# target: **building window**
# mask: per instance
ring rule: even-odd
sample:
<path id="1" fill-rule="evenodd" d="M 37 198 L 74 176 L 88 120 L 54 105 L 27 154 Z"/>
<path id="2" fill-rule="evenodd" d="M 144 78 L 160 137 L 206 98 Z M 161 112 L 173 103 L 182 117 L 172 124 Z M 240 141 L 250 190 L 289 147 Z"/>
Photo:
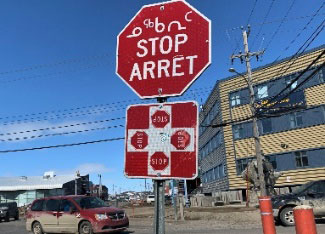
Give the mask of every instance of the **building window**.
<path id="1" fill-rule="evenodd" d="M 285 78 L 286 85 L 290 85 L 291 84 L 290 88 L 291 90 L 295 88 L 296 88 L 297 84 L 297 81 L 296 81 L 292 83 L 292 81 L 293 81 L 295 77 L 292 75 L 293 76 L 289 76 Z"/>
<path id="2" fill-rule="evenodd" d="M 247 166 L 248 162 L 252 161 L 250 160 L 252 159 L 240 159 L 242 160 L 237 160 L 237 170 L 238 174 L 242 173 L 245 169 Z"/>
<path id="3" fill-rule="evenodd" d="M 268 97 L 268 86 L 266 85 L 261 85 L 257 87 L 257 99 L 262 99 Z"/>
<path id="4" fill-rule="evenodd" d="M 300 113 L 294 113 L 292 114 L 291 114 L 289 118 L 290 118 L 290 127 L 293 128 L 299 127 L 303 125 L 303 123 L 302 114 Z"/>
<path id="5" fill-rule="evenodd" d="M 308 166 L 308 157 L 306 152 L 304 151 L 300 151 L 302 152 L 295 152 L 296 167 L 299 168 L 305 167 Z"/>
<path id="6" fill-rule="evenodd" d="M 237 92 L 230 94 L 230 96 L 231 106 L 235 106 L 240 105 L 241 102 L 239 93 Z"/>
<path id="7" fill-rule="evenodd" d="M 233 128 L 233 133 L 235 141 L 237 139 L 243 138 L 244 136 L 244 130 L 242 125 L 240 124 L 238 125 L 234 125 Z"/>
<path id="8" fill-rule="evenodd" d="M 265 118 L 267 119 L 262 119 L 261 121 L 262 129 L 262 133 L 264 134 L 272 132 L 272 122 L 270 118 Z"/>
<path id="9" fill-rule="evenodd" d="M 271 163 L 274 170 L 277 169 L 277 165 L 276 156 L 265 156 L 265 157 L 267 160 L 268 161 Z"/>
<path id="10" fill-rule="evenodd" d="M 320 71 L 319 69 L 318 76 L 319 83 L 324 83 L 324 73 L 322 68 Z"/>

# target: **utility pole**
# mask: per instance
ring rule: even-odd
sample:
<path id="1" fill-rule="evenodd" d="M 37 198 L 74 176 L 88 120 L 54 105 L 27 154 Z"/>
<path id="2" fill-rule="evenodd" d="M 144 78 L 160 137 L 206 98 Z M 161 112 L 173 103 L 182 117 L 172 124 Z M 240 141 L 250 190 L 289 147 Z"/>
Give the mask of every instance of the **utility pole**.
<path id="1" fill-rule="evenodd" d="M 99 189 L 98 187 L 99 192 L 98 190 L 99 198 L 103 197 L 102 196 L 102 185 L 101 178 L 101 174 L 98 174 L 99 178 Z"/>
<path id="2" fill-rule="evenodd" d="M 263 165 L 263 159 L 261 146 L 260 141 L 259 129 L 258 129 L 256 113 L 255 95 L 253 87 L 252 78 L 251 68 L 250 63 L 250 58 L 254 56 L 258 59 L 258 56 L 264 53 L 264 51 L 250 52 L 249 53 L 248 44 L 248 38 L 250 31 L 250 26 L 248 26 L 248 32 L 244 29 L 242 33 L 243 35 L 244 53 L 240 53 L 236 55 L 232 55 L 231 58 L 232 61 L 237 58 L 239 58 L 242 62 L 243 60 L 246 62 L 247 74 L 247 81 L 250 94 L 250 109 L 253 117 L 252 122 L 253 120 L 253 135 L 255 144 L 255 148 L 257 163 L 258 175 L 260 184 L 260 188 L 261 196 L 266 196 L 266 189 L 264 176 Z"/>

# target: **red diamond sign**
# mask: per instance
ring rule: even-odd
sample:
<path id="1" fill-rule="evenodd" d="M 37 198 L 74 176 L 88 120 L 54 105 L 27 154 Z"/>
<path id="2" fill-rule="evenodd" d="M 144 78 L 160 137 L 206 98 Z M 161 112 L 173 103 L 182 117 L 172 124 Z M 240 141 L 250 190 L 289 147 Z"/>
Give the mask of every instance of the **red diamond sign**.
<path id="1" fill-rule="evenodd" d="M 126 127 L 125 162 L 124 173 L 129 178 L 175 179 L 193 179 L 197 176 L 198 128 L 198 106 L 196 102 L 191 101 L 189 102 L 167 103 L 161 103 L 142 105 L 135 105 L 129 106 L 127 110 Z"/>
<path id="2" fill-rule="evenodd" d="M 165 111 L 161 110 L 157 110 L 151 117 L 152 124 L 157 128 L 163 128 L 170 122 L 170 118 L 169 114 Z"/>
<path id="3" fill-rule="evenodd" d="M 116 74 L 141 98 L 151 98 L 158 97 L 175 96 L 183 94 L 189 87 L 211 63 L 211 21 L 185 1 L 176 0 L 143 6 L 140 10 L 131 20 L 120 33 L 117 38 Z"/>
<path id="4" fill-rule="evenodd" d="M 171 138 L 171 142 L 174 147 L 179 150 L 183 150 L 190 144 L 190 140 L 191 136 L 190 135 L 187 131 L 183 130 L 179 130 L 174 133 Z"/>
<path id="5" fill-rule="evenodd" d="M 165 152 L 155 152 L 150 158 L 150 164 L 153 169 L 157 171 L 159 170 L 163 170 L 167 167 L 169 163 L 169 158 L 163 153 Z"/>

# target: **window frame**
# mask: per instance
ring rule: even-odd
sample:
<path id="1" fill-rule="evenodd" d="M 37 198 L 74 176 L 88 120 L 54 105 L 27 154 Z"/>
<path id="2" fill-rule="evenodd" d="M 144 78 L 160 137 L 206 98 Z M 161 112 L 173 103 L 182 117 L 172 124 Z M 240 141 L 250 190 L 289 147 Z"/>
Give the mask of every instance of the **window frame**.
<path id="1" fill-rule="evenodd" d="M 285 77 L 285 82 L 287 87 L 295 78 L 295 77 L 294 75 L 290 75 L 290 76 Z M 296 86 L 297 88 L 298 82 L 298 81 L 296 81 L 290 85 L 290 90 L 293 90 Z"/>
<path id="2" fill-rule="evenodd" d="M 263 85 L 258 85 L 257 88 L 257 92 L 256 99 L 259 100 L 269 97 L 268 91 L 269 93 L 268 86 L 267 84 L 261 84 Z M 263 90 L 266 89 L 265 91 Z"/>
<path id="3" fill-rule="evenodd" d="M 294 151 L 295 158 L 295 162 L 296 168 L 302 168 L 309 167 L 309 164 L 307 151 L 296 151 L 295 153 Z M 298 161 L 301 164 L 299 165 L 298 166 Z M 305 158 L 305 163 L 304 161 Z M 307 163 L 306 165 L 304 164 Z"/>
<path id="4" fill-rule="evenodd" d="M 230 94 L 230 105 L 231 107 L 235 107 L 241 105 L 241 97 L 239 92 L 237 91 L 238 92 L 234 92 Z"/>
<path id="5" fill-rule="evenodd" d="M 273 132 L 273 128 L 272 119 L 270 118 L 266 118 L 259 120 L 261 121 L 262 133 L 263 134 L 268 134 Z M 266 123 L 268 123 L 271 125 L 268 127 L 269 129 L 269 131 L 265 131 L 267 128 L 266 129 L 264 124 Z"/>
<path id="6" fill-rule="evenodd" d="M 302 127 L 304 124 L 302 112 L 296 112 L 289 115 L 289 125 L 291 129 Z M 299 118 L 301 122 L 302 123 L 298 124 L 299 120 Z"/>
<path id="7" fill-rule="evenodd" d="M 238 125 L 233 125 L 232 129 L 233 133 L 233 136 L 234 140 L 238 140 L 244 138 L 243 124 L 236 124 Z M 236 133 L 238 133 L 238 137 L 237 138 Z"/>

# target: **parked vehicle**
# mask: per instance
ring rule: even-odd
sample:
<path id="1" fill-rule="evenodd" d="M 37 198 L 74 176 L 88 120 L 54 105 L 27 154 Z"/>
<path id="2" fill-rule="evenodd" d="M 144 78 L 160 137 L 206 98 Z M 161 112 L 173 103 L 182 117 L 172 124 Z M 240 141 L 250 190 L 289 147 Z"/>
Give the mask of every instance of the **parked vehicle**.
<path id="1" fill-rule="evenodd" d="M 308 205 L 312 207 L 315 217 L 325 217 L 325 180 L 315 181 L 309 182 L 305 184 L 300 187 L 294 192 L 288 194 L 278 195 L 272 197 L 273 214 L 275 219 L 279 221 L 286 226 L 293 226 L 294 224 L 293 207 L 300 205 Z"/>
<path id="2" fill-rule="evenodd" d="M 15 218 L 13 219 L 18 220 L 19 218 L 19 211 L 16 202 L 11 202 L 7 203 L 0 203 L 0 222 L 3 218 L 7 222 L 11 221 L 10 220 L 10 218 Z"/>
<path id="3" fill-rule="evenodd" d="M 129 225 L 129 221 L 125 212 L 121 209 L 107 206 L 104 201 L 96 197 L 84 196 L 76 196 L 70 196 L 50 197 L 36 200 L 32 203 L 31 207 L 26 216 L 26 229 L 33 232 L 34 234 L 53 233 L 72 233 L 89 234 L 98 233 L 117 232 L 125 230 Z"/>
<path id="4" fill-rule="evenodd" d="M 146 199 L 146 202 L 149 204 L 153 203 L 155 200 L 155 196 L 153 195 L 148 195 Z"/>

